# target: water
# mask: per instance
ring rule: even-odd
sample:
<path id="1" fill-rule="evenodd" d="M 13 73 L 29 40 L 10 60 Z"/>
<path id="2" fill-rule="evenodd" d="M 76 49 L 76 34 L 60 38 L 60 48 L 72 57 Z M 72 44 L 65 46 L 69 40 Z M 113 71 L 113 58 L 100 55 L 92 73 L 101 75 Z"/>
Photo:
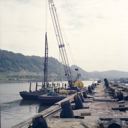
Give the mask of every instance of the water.
<path id="1" fill-rule="evenodd" d="M 8 83 L 4 84 L 0 84 L 0 96 L 1 112 L 1 122 L 2 128 L 9 128 L 14 125 L 29 118 L 37 113 L 38 113 L 39 110 L 44 110 L 46 107 L 39 106 L 39 104 L 38 102 L 34 102 L 30 101 L 24 102 L 21 98 L 19 94 L 20 91 L 27 90 L 29 89 L 29 83 Z M 34 85 L 33 84 L 32 89 L 34 89 Z"/>
<path id="2" fill-rule="evenodd" d="M 10 128 L 10 127 L 15 125 L 31 117 L 42 110 L 43 110 L 47 108 L 46 106 L 40 106 L 38 102 L 26 101 L 26 102 L 22 100 L 19 94 L 20 91 L 27 90 L 29 89 L 29 83 L 3 83 L 5 84 L 0 84 L 0 98 L 1 116 L 1 128 Z M 84 81 L 85 86 L 89 85 L 93 82 L 91 81 Z M 32 90 L 34 90 L 35 86 L 33 84 L 32 86 Z"/>

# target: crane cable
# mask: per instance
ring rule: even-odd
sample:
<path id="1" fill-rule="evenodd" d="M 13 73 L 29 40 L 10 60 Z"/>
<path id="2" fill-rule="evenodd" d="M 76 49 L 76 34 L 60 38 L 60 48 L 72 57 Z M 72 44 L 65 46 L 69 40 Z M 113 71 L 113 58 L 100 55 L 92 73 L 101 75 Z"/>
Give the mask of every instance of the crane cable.
<path id="1" fill-rule="evenodd" d="M 72 51 L 71 50 L 70 42 L 69 44 L 68 41 L 69 43 L 68 38 L 64 29 L 62 29 L 62 31 L 64 35 L 65 39 L 64 37 L 64 42 L 65 42 L 67 49 L 68 54 L 69 52 L 69 58 L 70 60 L 69 61 L 73 62 L 71 63 L 77 65 L 76 60 L 74 57 L 74 55 Z M 68 10 L 69 12 L 72 8 L 69 3 L 68 0 L 65 0 L 65 1 L 66 6 Z M 60 16 L 60 18 L 61 18 L 61 17 Z"/>
<path id="2" fill-rule="evenodd" d="M 70 43 L 67 43 L 67 40 L 69 42 L 66 34 L 63 28 L 63 33 L 65 38 L 64 38 L 66 46 L 67 46 L 67 50 L 69 53 L 69 58 L 72 63 L 72 64 L 77 65 L 78 65 L 76 61 L 76 59 L 74 59 L 74 56 L 71 50 Z M 72 8 L 68 2 L 68 0 L 65 0 L 65 1 L 66 6 L 68 10 L 69 12 Z M 79 71 L 79 69 L 77 68 L 75 68 L 75 72 L 77 69 L 77 72 L 78 70 L 77 75 L 80 74 Z"/>
<path id="3" fill-rule="evenodd" d="M 48 20 L 47 21 L 48 18 L 48 12 L 47 8 L 48 8 L 47 0 L 45 0 L 45 34 L 47 31 L 48 22 L 47 24 Z"/>

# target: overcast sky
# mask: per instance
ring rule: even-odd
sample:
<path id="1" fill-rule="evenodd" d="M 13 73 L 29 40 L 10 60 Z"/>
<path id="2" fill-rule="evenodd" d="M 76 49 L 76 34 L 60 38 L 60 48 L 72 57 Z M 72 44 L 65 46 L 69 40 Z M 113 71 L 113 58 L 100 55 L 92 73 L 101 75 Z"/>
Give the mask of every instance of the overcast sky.
<path id="1" fill-rule="evenodd" d="M 66 47 L 68 51 L 68 56 L 71 64 L 75 64 L 87 71 L 92 71 L 117 70 L 128 71 L 128 17 L 128 0 L 54 0 L 57 10 L 63 34 L 65 41 Z M 46 5 L 45 0 L 0 0 L 0 48 L 3 49 L 25 54 L 26 55 L 35 55 L 44 56 L 44 43 L 45 23 Z M 51 20 L 49 13 L 48 9 L 48 30 L 49 52 L 49 56 L 55 57 L 59 60 L 59 56 L 57 44 Z"/>

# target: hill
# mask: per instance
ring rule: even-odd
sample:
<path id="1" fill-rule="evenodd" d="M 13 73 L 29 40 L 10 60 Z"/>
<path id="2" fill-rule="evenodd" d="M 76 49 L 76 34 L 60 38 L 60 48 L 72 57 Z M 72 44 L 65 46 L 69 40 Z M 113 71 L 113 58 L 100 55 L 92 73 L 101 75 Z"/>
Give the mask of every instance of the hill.
<path id="1" fill-rule="evenodd" d="M 42 80 L 43 76 L 43 65 L 44 59 L 43 57 L 33 56 L 25 56 L 19 53 L 14 53 L 9 51 L 1 50 L 0 51 L 0 77 L 2 81 L 3 77 L 5 81 L 8 80 L 26 80 L 30 79 L 37 80 Z M 65 79 L 64 74 L 63 66 L 57 59 L 50 57 L 49 56 L 49 61 L 48 65 L 49 69 L 48 68 L 49 79 L 51 80 L 55 79 L 55 80 L 63 78 Z"/>
<path id="2" fill-rule="evenodd" d="M 82 80 L 83 79 L 105 79 L 103 78 L 113 79 L 128 78 L 128 72 L 119 71 L 115 70 L 103 71 L 101 72 L 97 71 L 91 72 L 87 72 L 81 68 L 76 66 L 77 65 L 74 65 L 70 67 L 74 70 L 76 68 L 78 68 L 80 73 L 81 73 Z"/>
<path id="3" fill-rule="evenodd" d="M 14 53 L 9 51 L 4 50 L 0 50 L 0 81 L 4 82 L 5 81 L 23 81 L 34 80 L 42 81 L 43 75 L 43 65 L 44 59 L 43 57 L 35 56 L 26 56 L 22 54 L 18 53 Z M 78 68 L 79 70 L 78 74 L 79 73 L 81 74 L 81 78 L 82 80 L 93 79 L 102 79 L 106 78 L 111 79 L 128 78 L 128 72 L 117 71 L 115 70 L 100 72 L 97 71 L 93 72 L 87 72 L 81 68 L 75 65 L 72 65 L 71 68 L 72 73 L 75 80 L 76 76 L 77 71 L 76 73 L 75 69 Z M 65 74 L 64 71 L 62 63 L 61 63 L 56 59 L 52 57 L 49 57 L 48 68 L 48 79 L 53 81 L 54 80 L 64 80 L 66 79 L 64 75 Z"/>

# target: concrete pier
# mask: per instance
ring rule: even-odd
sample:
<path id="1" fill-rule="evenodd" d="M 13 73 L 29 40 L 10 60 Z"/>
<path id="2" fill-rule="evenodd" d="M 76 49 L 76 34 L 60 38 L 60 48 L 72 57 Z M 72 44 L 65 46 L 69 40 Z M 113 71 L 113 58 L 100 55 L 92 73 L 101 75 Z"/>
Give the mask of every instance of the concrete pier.
<path id="1" fill-rule="evenodd" d="M 119 100 L 110 96 L 108 88 L 107 90 L 103 84 L 100 84 L 96 86 L 96 88 L 92 91 L 94 92 L 87 97 L 89 98 L 85 98 L 83 104 L 84 107 L 81 109 L 73 110 L 74 116 L 74 118 L 60 118 L 61 106 L 60 106 L 62 102 L 64 102 L 68 100 L 71 102 L 74 100 L 74 96 L 78 94 L 75 94 L 57 103 L 53 106 L 44 111 L 36 116 L 43 115 L 44 119 L 45 118 L 49 128 L 93 128 L 128 128 L 128 108 L 127 110 L 128 105 L 128 101 L 117 101 Z M 32 118 L 27 121 L 17 125 L 12 128 L 28 128 L 28 125 L 30 125 L 32 120 Z M 75 103 L 71 103 L 72 105 Z M 113 109 L 116 108 L 118 109 Z M 121 107 L 121 111 L 120 109 Z"/>
<path id="2" fill-rule="evenodd" d="M 86 100 L 85 98 L 85 103 L 88 107 L 89 105 L 89 109 L 86 109 L 74 110 L 74 114 L 81 117 L 82 115 L 83 117 L 83 119 L 68 119 L 54 118 L 54 116 L 51 118 L 47 120 L 50 128 L 57 128 L 55 127 L 59 126 L 59 128 L 95 128 L 108 128 L 109 126 L 110 125 L 115 122 L 121 126 L 121 128 L 128 128 L 128 111 L 123 112 L 119 111 L 115 111 L 111 109 L 119 106 L 119 102 L 114 99 L 113 99 L 107 94 L 103 85 L 101 84 L 95 88 L 95 93 L 93 96 L 92 101 L 91 101 L 88 103 L 86 103 L 87 98 Z M 125 102 L 125 106 L 128 106 L 128 102 L 126 100 Z M 58 114 L 59 116 L 59 111 Z"/>

